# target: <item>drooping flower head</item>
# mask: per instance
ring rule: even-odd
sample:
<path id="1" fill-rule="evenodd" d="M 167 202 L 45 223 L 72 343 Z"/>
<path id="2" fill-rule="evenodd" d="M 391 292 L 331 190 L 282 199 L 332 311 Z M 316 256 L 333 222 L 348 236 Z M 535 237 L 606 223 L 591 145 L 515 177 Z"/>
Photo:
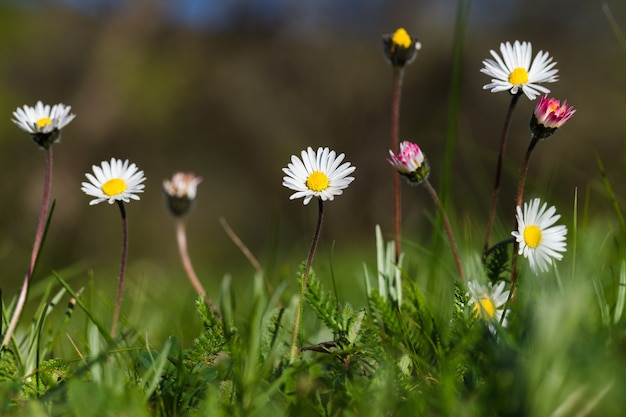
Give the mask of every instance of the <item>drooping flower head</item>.
<path id="1" fill-rule="evenodd" d="M 418 145 L 408 141 L 404 141 L 400 143 L 400 151 L 396 156 L 391 149 L 389 152 L 390 156 L 388 162 L 413 185 L 417 185 L 429 176 L 429 168 L 427 160 Z"/>
<path id="2" fill-rule="evenodd" d="M 45 105 L 40 101 L 33 107 L 25 105 L 13 112 L 14 119 L 11 120 L 23 130 L 30 134 L 35 142 L 42 148 L 46 149 L 52 144 L 59 141 L 61 137 L 61 130 L 75 118 L 75 114 L 70 114 L 71 107 L 60 104 L 56 104 L 53 106 Z"/>
<path id="3" fill-rule="evenodd" d="M 496 321 L 506 327 L 507 321 L 506 315 L 503 319 L 504 307 L 509 297 L 510 290 L 504 290 L 506 284 L 503 280 L 494 286 L 491 282 L 486 285 L 482 285 L 475 281 L 469 281 L 468 284 L 470 303 L 472 307 L 472 311 L 475 316 L 489 322 Z"/>
<path id="4" fill-rule="evenodd" d="M 383 35 L 384 56 L 394 67 L 401 67 L 412 62 L 417 57 L 417 51 L 421 49 L 421 43 L 416 39 L 418 38 L 411 37 L 403 27 L 399 28 L 392 34 Z"/>
<path id="5" fill-rule="evenodd" d="M 163 181 L 163 189 L 166 199 L 166 203 L 170 211 L 174 216 L 179 217 L 186 215 L 190 210 L 196 197 L 197 187 L 203 179 L 192 173 L 178 172 L 173 175 L 171 179 L 167 179 Z"/>
<path id="6" fill-rule="evenodd" d="M 562 103 L 558 100 L 553 98 L 549 98 L 544 94 L 540 99 L 535 109 L 530 121 L 530 129 L 534 136 L 540 139 L 544 139 L 555 133 L 557 129 L 567 122 L 573 116 L 576 111 L 572 106 L 567 107 L 567 100 Z"/>
<path id="7" fill-rule="evenodd" d="M 117 201 L 122 201 L 128 203 L 131 199 L 136 200 L 140 199 L 137 194 L 142 192 L 145 186 L 143 183 L 146 179 L 143 171 L 138 170 L 137 166 L 133 163 L 129 165 L 129 161 L 112 158 L 110 162 L 103 161 L 100 166 L 92 166 L 93 171 L 93 175 L 89 173 L 85 174 L 89 182 L 83 182 L 81 189 L 86 194 L 97 198 L 89 202 L 91 206 L 107 200 L 111 204 Z"/>
<path id="8" fill-rule="evenodd" d="M 290 200 L 304 197 L 303 204 L 307 205 L 314 196 L 324 200 L 333 200 L 335 196 L 342 194 L 344 189 L 355 179 L 349 175 L 357 169 L 348 162 L 341 164 L 345 157 L 343 153 L 338 155 L 327 147 L 319 147 L 316 153 L 310 146 L 301 152 L 301 159 L 292 154 L 291 161 L 287 167 L 282 169 L 285 174 L 282 185 L 296 192 L 290 196 Z"/>
<path id="9" fill-rule="evenodd" d="M 536 274 L 540 271 L 544 272 L 548 270 L 548 266 L 553 264 L 555 259 L 560 261 L 563 257 L 562 252 L 566 252 L 566 241 L 567 227 L 563 225 L 553 226 L 560 217 L 554 206 L 547 209 L 547 205 L 545 202 L 540 208 L 541 200 L 537 198 L 530 201 L 530 203 L 524 203 L 524 210 L 518 205 L 516 209 L 517 213 L 518 230 L 512 233 L 519 245 L 519 254 L 528 259 L 532 271 Z"/>
<path id="10" fill-rule="evenodd" d="M 515 41 L 513 45 L 509 42 L 500 44 L 501 57 L 493 50 L 489 51 L 494 59 L 485 59 L 483 63 L 484 67 L 479 71 L 492 77 L 491 83 L 484 85 L 482 89 L 489 89 L 493 92 L 508 91 L 513 95 L 523 93 L 531 100 L 541 93 L 547 93 L 551 91 L 539 84 L 558 81 L 557 70 L 553 68 L 556 64 L 547 52 L 540 51 L 531 62 L 532 46 L 530 42 L 523 42 Z"/>

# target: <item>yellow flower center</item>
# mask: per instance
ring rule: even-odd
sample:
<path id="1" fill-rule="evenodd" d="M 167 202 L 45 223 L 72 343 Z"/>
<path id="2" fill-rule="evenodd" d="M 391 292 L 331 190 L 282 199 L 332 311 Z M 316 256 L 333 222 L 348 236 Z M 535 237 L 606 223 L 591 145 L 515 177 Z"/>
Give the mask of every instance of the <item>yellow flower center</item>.
<path id="1" fill-rule="evenodd" d="M 102 190 L 107 196 L 111 197 L 119 194 L 125 191 L 127 188 L 126 182 L 123 180 L 118 178 L 114 178 L 109 180 L 102 185 Z"/>
<path id="2" fill-rule="evenodd" d="M 36 124 L 38 128 L 42 128 L 46 126 L 51 124 L 52 120 L 48 117 L 44 117 L 36 121 Z"/>
<path id="3" fill-rule="evenodd" d="M 514 85 L 526 84 L 528 81 L 528 73 L 526 69 L 519 67 L 513 70 L 509 76 L 509 82 Z"/>
<path id="4" fill-rule="evenodd" d="M 392 37 L 392 43 L 396 45 L 400 46 L 404 48 L 408 48 L 410 47 L 412 42 L 411 38 L 408 33 L 404 28 L 398 28 L 394 33 Z"/>
<path id="5" fill-rule="evenodd" d="M 496 309 L 494 303 L 488 298 L 483 298 L 478 302 L 474 304 L 473 309 L 474 314 L 478 317 L 487 319 L 491 319 L 494 317 Z"/>
<path id="6" fill-rule="evenodd" d="M 530 247 L 534 249 L 539 245 L 542 239 L 542 233 L 539 227 L 535 225 L 526 226 L 523 233 L 524 240 L 526 244 Z"/>
<path id="7" fill-rule="evenodd" d="M 329 184 L 329 180 L 326 174 L 322 172 L 318 171 L 314 171 L 314 172 L 310 174 L 306 182 L 307 187 L 311 190 L 317 192 L 323 191 L 327 188 Z"/>

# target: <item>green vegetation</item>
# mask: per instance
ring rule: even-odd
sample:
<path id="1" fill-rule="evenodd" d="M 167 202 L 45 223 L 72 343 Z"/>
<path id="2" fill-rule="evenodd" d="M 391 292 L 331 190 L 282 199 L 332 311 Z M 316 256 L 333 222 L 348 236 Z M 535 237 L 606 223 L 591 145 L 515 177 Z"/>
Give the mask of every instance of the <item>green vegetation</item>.
<path id="1" fill-rule="evenodd" d="M 496 180 L 490 212 L 476 215 L 454 209 L 455 165 L 460 112 L 463 50 L 470 2 L 460 1 L 456 27 L 447 131 L 443 152 L 425 155 L 417 144 L 398 141 L 400 94 L 392 94 L 392 163 L 395 181 L 407 178 L 410 185 L 394 182 L 394 226 L 402 224 L 400 198 L 423 197 L 427 221 L 419 222 L 421 238 L 376 226 L 356 236 L 336 232 L 337 217 L 322 228 L 323 213 L 332 218 L 337 200 L 351 199 L 349 174 L 357 178 L 368 168 L 355 163 L 356 170 L 333 176 L 342 166 L 298 170 L 299 149 L 295 149 L 282 184 L 298 194 L 288 209 L 309 215 L 319 203 L 318 221 L 309 253 L 294 254 L 310 242 L 308 235 L 287 251 L 296 270 L 276 259 L 280 248 L 272 235 L 267 241 L 267 262 L 260 262 L 223 218 L 222 226 L 248 263 L 208 284 L 218 267 L 193 269 L 190 261 L 214 242 L 203 243 L 192 227 L 187 241 L 186 221 L 202 179 L 187 172 L 164 188 L 170 214 L 176 217 L 176 240 L 187 280 L 145 257 L 127 266 L 128 235 L 133 242 L 133 221 L 145 221 L 128 198 L 164 192 L 148 183 L 143 195 L 143 171 L 132 181 L 124 176 L 128 163 L 91 181 L 87 193 L 100 203 L 110 200 L 119 206 L 123 225 L 122 258 L 116 297 L 109 271 L 90 270 L 81 262 L 55 271 L 42 256 L 53 244 L 57 202 L 49 199 L 52 150 L 70 118 L 54 128 L 55 115 L 16 116 L 20 125 L 46 153 L 44 196 L 33 252 L 24 280 L 24 298 L 0 293 L 2 349 L 0 353 L 0 416 L 56 416 L 324 416 L 622 416 L 626 386 L 626 235 L 620 179 L 626 174 L 626 167 L 611 168 L 596 154 L 596 176 L 587 180 L 584 191 L 574 190 L 567 201 L 542 219 L 538 213 L 540 202 L 516 217 L 504 198 L 516 197 L 521 211 L 526 182 L 531 187 L 538 174 L 527 168 L 552 142 L 566 139 L 572 108 L 554 99 L 541 98 L 531 117 L 529 147 L 520 169 L 510 167 L 502 144 L 499 156 L 521 180 L 516 185 Z M 415 57 L 418 42 L 403 29 L 384 37 L 385 52 L 393 71 L 392 88 L 401 91 L 403 71 Z M 496 93 L 513 96 L 500 140 L 505 143 L 517 101 L 527 100 L 526 80 Z M 614 32 L 624 46 L 619 26 L 605 5 Z M 521 65 L 510 73 L 523 80 L 531 71 Z M 481 192 L 486 208 L 493 181 L 491 177 Z M 265 118 L 251 107 L 239 109 L 249 117 Z M 393 188 L 390 177 L 370 186 Z M 147 244 L 173 250 L 174 245 L 151 241 Z M 556 168 L 549 183 L 558 185 L 560 172 Z M 329 150 L 320 148 L 318 159 L 328 158 Z M 270 168 L 277 173 L 288 161 Z M 162 85 L 158 88 L 177 90 L 175 85 Z M 349 161 L 352 149 L 342 149 Z M 575 118 L 586 110 L 581 104 Z M 466 180 L 475 181 L 481 171 Z"/>

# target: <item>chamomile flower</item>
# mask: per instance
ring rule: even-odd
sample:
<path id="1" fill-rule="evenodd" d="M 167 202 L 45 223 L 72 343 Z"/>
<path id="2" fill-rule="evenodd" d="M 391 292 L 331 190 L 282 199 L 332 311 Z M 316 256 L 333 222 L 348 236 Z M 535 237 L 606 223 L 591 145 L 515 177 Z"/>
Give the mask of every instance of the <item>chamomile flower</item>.
<path id="1" fill-rule="evenodd" d="M 513 95 L 518 94 L 520 89 L 531 101 L 541 93 L 547 93 L 551 91 L 539 84 L 558 81 L 557 70 L 553 68 L 556 64 L 547 52 L 540 51 L 531 62 L 532 46 L 530 42 L 523 42 L 515 41 L 513 45 L 509 42 L 500 44 L 501 57 L 493 50 L 489 51 L 494 59 L 485 59 L 483 63 L 484 67 L 479 71 L 492 77 L 491 83 L 484 85 L 482 89 L 489 89 L 493 92 L 508 91 Z"/>
<path id="2" fill-rule="evenodd" d="M 26 132 L 31 134 L 36 143 L 42 148 L 46 148 L 52 144 L 59 141 L 61 136 L 60 131 L 75 118 L 75 114 L 70 114 L 71 107 L 60 104 L 56 104 L 53 106 L 45 105 L 39 100 L 34 107 L 25 105 L 13 112 L 14 119 L 11 120 L 19 127 Z"/>
<path id="3" fill-rule="evenodd" d="M 341 164 L 345 157 L 343 153 L 338 155 L 327 147 L 319 147 L 316 153 L 310 146 L 301 152 L 301 159 L 294 155 L 287 167 L 282 169 L 285 174 L 282 185 L 296 192 L 291 195 L 290 199 L 304 198 L 305 206 L 314 197 L 319 197 L 322 201 L 333 200 L 335 196 L 342 194 L 344 189 L 355 179 L 349 175 L 357 169 L 348 162 Z"/>
<path id="4" fill-rule="evenodd" d="M 129 161 L 112 158 L 110 162 L 103 161 L 100 166 L 92 166 L 93 171 L 93 175 L 89 173 L 85 174 L 89 182 L 83 182 L 81 189 L 86 194 L 97 198 L 89 202 L 91 206 L 107 200 L 111 204 L 117 201 L 129 202 L 131 199 L 136 200 L 140 199 L 137 194 L 142 192 L 145 186 L 143 183 L 146 179 L 143 171 L 138 170 L 137 166 L 133 163 L 129 165 Z"/>
<path id="5" fill-rule="evenodd" d="M 482 285 L 475 281 L 469 281 L 468 285 L 471 309 L 474 315 L 486 321 L 496 321 L 506 327 L 507 321 L 506 315 L 503 319 L 504 307 L 509 297 L 510 291 L 505 289 L 506 284 L 503 280 L 494 286 L 491 282 L 486 285 Z"/>
<path id="6" fill-rule="evenodd" d="M 547 205 L 545 202 L 540 208 L 541 200 L 537 198 L 530 201 L 530 203 L 524 203 L 524 207 L 523 212 L 521 206 L 516 206 L 517 214 L 518 230 L 512 232 L 519 245 L 519 254 L 528 259 L 532 271 L 536 274 L 540 271 L 544 272 L 548 270 L 548 266 L 553 264 L 554 260 L 560 260 L 564 257 L 561 252 L 566 252 L 566 238 L 567 230 L 566 226 L 562 225 L 553 226 L 556 221 L 560 218 L 554 206 L 547 209 Z"/>

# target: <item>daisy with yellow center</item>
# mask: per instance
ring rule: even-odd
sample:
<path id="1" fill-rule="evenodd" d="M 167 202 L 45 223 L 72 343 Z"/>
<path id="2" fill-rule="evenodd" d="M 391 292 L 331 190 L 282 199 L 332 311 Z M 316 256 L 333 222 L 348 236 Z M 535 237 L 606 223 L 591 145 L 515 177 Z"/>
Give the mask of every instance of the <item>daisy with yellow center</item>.
<path id="1" fill-rule="evenodd" d="M 82 182 L 82 191 L 91 196 L 97 197 L 89 203 L 92 205 L 107 201 L 111 204 L 117 201 L 129 202 L 131 199 L 136 200 L 140 199 L 137 194 L 143 192 L 145 179 L 144 172 L 139 170 L 134 163 L 130 164 L 128 160 L 123 161 L 119 159 L 112 158 L 110 162 L 103 161 L 100 166 L 92 166 L 93 171 L 93 175 L 89 173 L 85 174 L 89 182 Z"/>
<path id="2" fill-rule="evenodd" d="M 303 204 L 308 204 L 313 197 L 317 197 L 324 201 L 333 200 L 335 196 L 342 194 L 344 189 L 355 179 L 349 175 L 357 169 L 348 162 L 342 164 L 345 154 L 338 155 L 327 147 L 321 148 L 316 151 L 309 147 L 301 152 L 301 158 L 293 155 L 289 164 L 283 171 L 286 175 L 283 179 L 283 186 L 295 191 L 290 197 L 290 199 L 304 198 Z"/>
<path id="3" fill-rule="evenodd" d="M 560 218 L 554 206 L 548 208 L 545 202 L 540 208 L 541 200 L 537 198 L 528 203 L 524 203 L 524 207 L 523 212 L 521 206 L 516 206 L 517 214 L 518 230 L 511 232 L 519 245 L 519 254 L 528 259 L 532 271 L 536 274 L 540 271 L 544 272 L 548 270 L 548 266 L 553 264 L 554 260 L 560 260 L 564 257 L 561 252 L 566 252 L 566 238 L 567 230 L 566 226 L 562 225 L 553 226 L 556 221 Z"/>
<path id="4" fill-rule="evenodd" d="M 488 89 L 492 92 L 509 91 L 514 95 L 524 93 L 530 100 L 534 100 L 540 93 L 549 94 L 550 90 L 539 84 L 558 81 L 557 70 L 553 68 L 556 64 L 547 52 L 540 51 L 531 62 L 532 46 L 530 42 L 523 42 L 515 41 L 513 45 L 509 42 L 500 44 L 501 57 L 493 50 L 489 51 L 494 59 L 487 59 L 483 61 L 484 68 L 479 71 L 492 77 L 491 83 L 484 85 L 483 89 Z"/>
<path id="5" fill-rule="evenodd" d="M 31 134 L 38 145 L 44 148 L 60 140 L 60 131 L 75 118 L 75 114 L 70 114 L 71 107 L 60 104 L 56 104 L 53 106 L 45 105 L 40 101 L 33 107 L 26 105 L 13 112 L 14 119 L 12 121 L 23 130 Z"/>
<path id="6" fill-rule="evenodd" d="M 504 307 L 509 297 L 510 290 L 504 290 L 506 283 L 502 281 L 496 285 L 489 283 L 485 286 L 480 284 L 476 281 L 470 281 L 468 284 L 470 303 L 474 316 L 489 322 L 497 322 L 506 327 L 508 311 L 503 319 Z"/>

